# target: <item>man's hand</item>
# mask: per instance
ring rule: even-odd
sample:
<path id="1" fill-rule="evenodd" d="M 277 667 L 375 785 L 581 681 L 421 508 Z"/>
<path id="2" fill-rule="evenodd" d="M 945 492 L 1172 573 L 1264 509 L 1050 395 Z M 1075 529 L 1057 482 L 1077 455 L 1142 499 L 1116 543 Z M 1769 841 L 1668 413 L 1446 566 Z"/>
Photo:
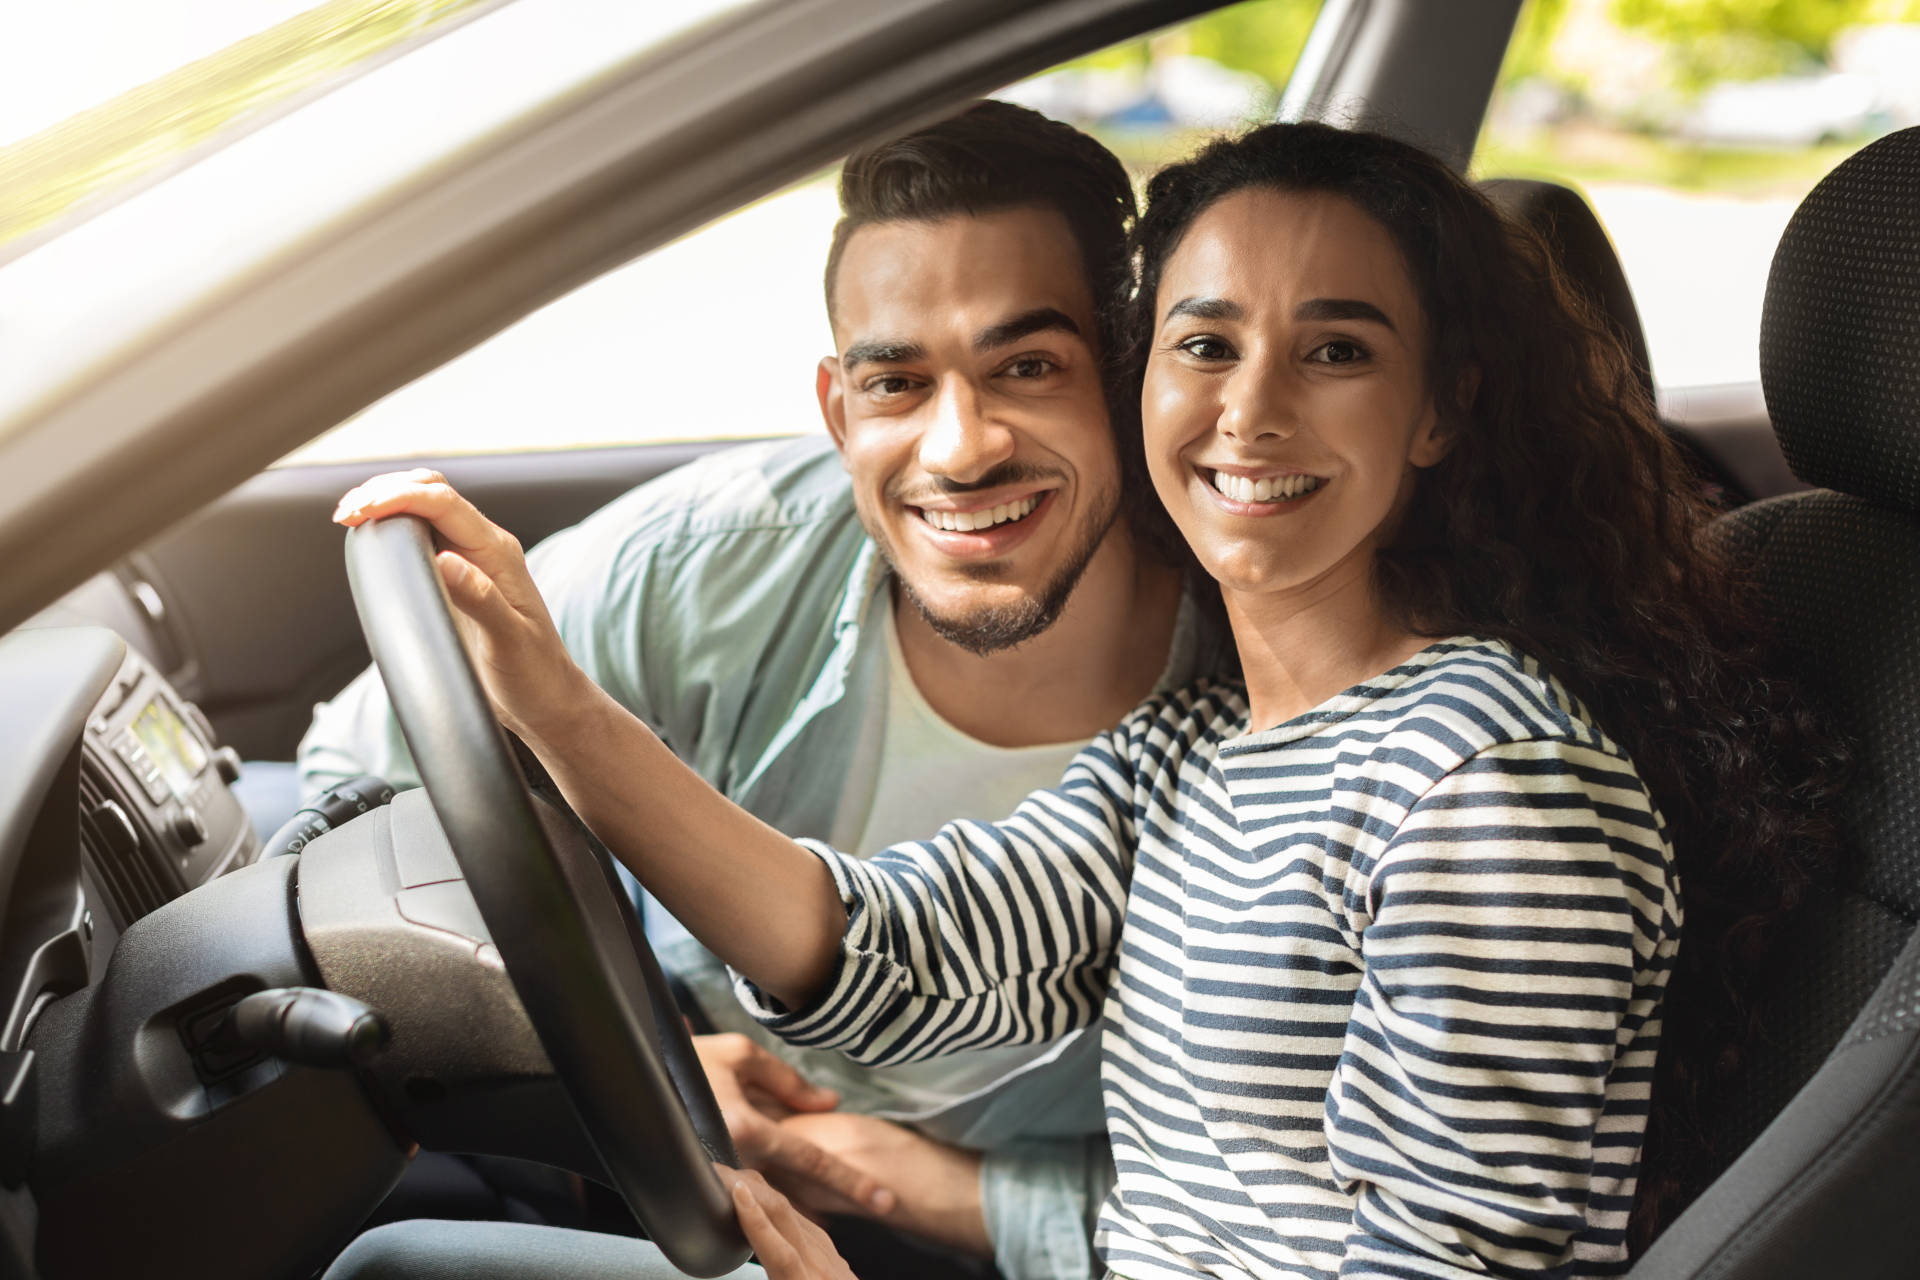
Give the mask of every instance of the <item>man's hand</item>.
<path id="1" fill-rule="evenodd" d="M 831 1111 L 839 1099 L 833 1092 L 811 1084 L 786 1063 L 741 1034 L 693 1036 L 694 1045 L 743 1164 L 838 1206 L 834 1211 L 884 1217 L 893 1209 L 896 1197 L 875 1178 L 825 1150 L 800 1132 L 779 1123 L 788 1116 Z"/>
<path id="2" fill-rule="evenodd" d="M 730 1191 L 742 1231 L 769 1280 L 856 1280 L 824 1230 L 804 1215 L 756 1172 L 734 1170 L 716 1163 L 715 1170 Z"/>
<path id="3" fill-rule="evenodd" d="M 793 1114 L 777 1126 L 791 1139 L 805 1142 L 838 1161 L 857 1168 L 897 1191 L 897 1207 L 884 1220 L 889 1224 L 983 1258 L 993 1256 L 993 1246 L 987 1232 L 980 1188 L 981 1156 L 976 1152 L 945 1144 L 888 1121 L 864 1114 L 813 1111 Z M 808 1215 L 873 1214 L 817 1182 L 788 1181 L 778 1170 L 769 1170 L 769 1178 Z"/>

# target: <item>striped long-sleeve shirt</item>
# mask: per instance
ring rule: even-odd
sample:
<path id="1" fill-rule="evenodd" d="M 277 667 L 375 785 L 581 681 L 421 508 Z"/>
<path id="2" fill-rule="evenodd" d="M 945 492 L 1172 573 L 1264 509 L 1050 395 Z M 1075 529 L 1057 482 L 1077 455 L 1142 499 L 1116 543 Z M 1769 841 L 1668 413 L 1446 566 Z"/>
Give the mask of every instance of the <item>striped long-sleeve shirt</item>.
<path id="1" fill-rule="evenodd" d="M 785 1036 L 879 1064 L 1048 1037 L 1103 1019 L 1103 1088 L 1118 1180 L 1101 1213 L 1097 1247 L 1120 1277 L 1606 1275 L 1625 1270 L 1624 1232 L 1644 1132 L 1663 990 L 1679 942 L 1678 884 L 1662 821 L 1629 759 L 1538 664 L 1497 641 L 1444 641 L 1291 722 L 1251 734 L 1243 691 L 1212 684 L 1153 700 L 1078 757 L 1058 789 L 1033 795 L 1003 823 L 960 823 L 862 862 L 820 848 L 848 908 L 848 934 L 834 975 L 814 1005 L 782 1012 L 742 982 L 741 999 Z"/>

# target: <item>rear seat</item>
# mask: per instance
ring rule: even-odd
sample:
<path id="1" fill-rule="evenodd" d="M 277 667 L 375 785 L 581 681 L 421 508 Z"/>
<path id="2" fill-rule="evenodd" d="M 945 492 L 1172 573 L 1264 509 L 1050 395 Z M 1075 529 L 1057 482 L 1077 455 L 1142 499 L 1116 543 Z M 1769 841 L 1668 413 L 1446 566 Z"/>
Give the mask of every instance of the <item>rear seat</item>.
<path id="1" fill-rule="evenodd" d="M 1508 216 L 1537 232 L 1553 251 L 1573 286 L 1600 309 L 1622 342 L 1650 404 L 1657 403 L 1645 333 L 1623 268 L 1607 233 L 1585 198 L 1573 188 L 1547 181 L 1520 179 L 1492 179 L 1479 182 L 1479 189 Z M 1756 498 L 1732 474 L 1693 439 L 1669 426 L 1669 434 L 1691 465 L 1717 506 L 1729 510 Z"/>

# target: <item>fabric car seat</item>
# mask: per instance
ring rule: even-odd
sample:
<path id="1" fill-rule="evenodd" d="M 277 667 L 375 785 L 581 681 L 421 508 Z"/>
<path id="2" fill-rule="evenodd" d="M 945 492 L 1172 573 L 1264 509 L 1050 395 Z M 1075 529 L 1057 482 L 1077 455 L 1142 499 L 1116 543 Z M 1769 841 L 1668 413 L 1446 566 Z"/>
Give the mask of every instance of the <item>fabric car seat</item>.
<path id="1" fill-rule="evenodd" d="M 1547 181 L 1502 178 L 1481 181 L 1477 187 L 1510 218 L 1534 230 L 1554 253 L 1559 265 L 1574 287 L 1601 311 L 1624 346 L 1650 403 L 1655 399 L 1655 386 L 1643 327 L 1626 275 L 1604 227 L 1584 197 L 1573 188 Z"/>
<path id="2" fill-rule="evenodd" d="M 1548 181 L 1503 178 L 1480 181 L 1476 186 L 1508 217 L 1530 228 L 1546 243 L 1571 286 L 1595 306 L 1621 341 L 1649 404 L 1657 403 L 1647 340 L 1626 274 L 1606 230 L 1586 199 L 1571 187 Z M 1682 433 L 1669 433 L 1716 505 L 1724 508 L 1753 497 L 1725 465 Z"/>
<path id="3" fill-rule="evenodd" d="M 1632 1269 L 1633 1280 L 1834 1276 L 1855 1280 L 1920 1276 L 1920 936 L 1913 927 L 1920 916 L 1920 128 L 1874 142 L 1836 169 L 1804 201 L 1780 241 L 1768 283 L 1761 336 L 1762 387 L 1776 432 L 1795 475 L 1819 488 L 1754 504 L 1721 519 L 1719 530 L 1756 575 L 1794 675 L 1826 708 L 1855 747 L 1855 768 L 1838 813 L 1847 855 L 1838 882 L 1822 889 L 1787 941 L 1789 962 L 1776 989 L 1759 993 L 1769 1029 L 1728 1096 L 1717 1145 L 1736 1159 Z"/>

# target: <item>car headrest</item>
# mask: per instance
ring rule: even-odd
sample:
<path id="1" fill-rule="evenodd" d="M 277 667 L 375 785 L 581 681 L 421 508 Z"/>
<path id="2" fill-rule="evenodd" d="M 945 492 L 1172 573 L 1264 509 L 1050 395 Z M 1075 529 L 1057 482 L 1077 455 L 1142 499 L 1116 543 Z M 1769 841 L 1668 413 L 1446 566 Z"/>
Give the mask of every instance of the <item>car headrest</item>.
<path id="1" fill-rule="evenodd" d="M 1775 252 L 1763 310 L 1760 346 L 1762 387 L 1776 434 L 1793 472 L 1805 482 L 1910 511 L 1920 507 L 1920 126 L 1883 137 L 1846 160 L 1815 187 L 1796 211 Z"/>
<path id="2" fill-rule="evenodd" d="M 1478 183 L 1479 187 L 1506 215 L 1536 231 L 1555 253 L 1560 267 L 1574 287 L 1603 312 L 1625 347 L 1651 403 L 1654 393 L 1647 344 L 1636 305 L 1620 262 L 1605 229 L 1582 195 L 1571 188 L 1552 182 L 1517 179 L 1493 179 Z"/>

